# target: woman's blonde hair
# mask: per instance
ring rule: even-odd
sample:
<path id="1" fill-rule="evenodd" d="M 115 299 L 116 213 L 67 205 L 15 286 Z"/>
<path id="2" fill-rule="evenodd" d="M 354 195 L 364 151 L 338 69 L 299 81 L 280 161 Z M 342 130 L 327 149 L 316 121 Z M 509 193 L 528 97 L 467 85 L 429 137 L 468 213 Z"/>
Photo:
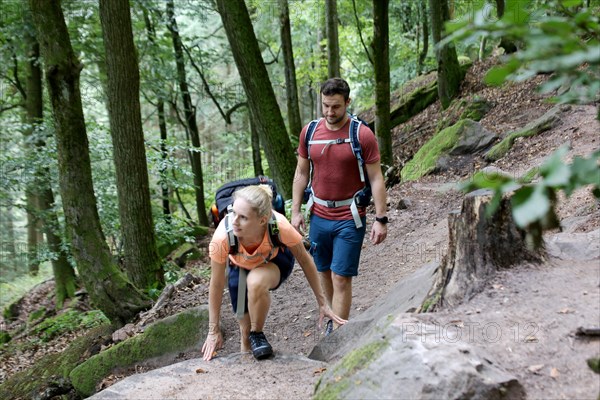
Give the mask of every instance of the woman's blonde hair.
<path id="1" fill-rule="evenodd" d="M 251 205 L 252 209 L 256 211 L 259 217 L 265 216 L 270 217 L 272 210 L 272 203 L 273 193 L 271 187 L 265 184 L 248 186 L 237 190 L 233 194 L 233 200 L 239 199 L 243 199 Z"/>

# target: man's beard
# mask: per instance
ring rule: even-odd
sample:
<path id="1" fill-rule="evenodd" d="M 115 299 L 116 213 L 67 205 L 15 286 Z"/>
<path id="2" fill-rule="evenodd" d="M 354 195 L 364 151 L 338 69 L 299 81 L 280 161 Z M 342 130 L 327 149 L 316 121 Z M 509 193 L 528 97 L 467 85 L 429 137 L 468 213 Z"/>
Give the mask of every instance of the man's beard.
<path id="1" fill-rule="evenodd" d="M 331 125 L 336 125 L 341 122 L 344 118 L 344 115 L 338 117 L 331 121 L 329 117 L 327 118 L 327 122 Z"/>

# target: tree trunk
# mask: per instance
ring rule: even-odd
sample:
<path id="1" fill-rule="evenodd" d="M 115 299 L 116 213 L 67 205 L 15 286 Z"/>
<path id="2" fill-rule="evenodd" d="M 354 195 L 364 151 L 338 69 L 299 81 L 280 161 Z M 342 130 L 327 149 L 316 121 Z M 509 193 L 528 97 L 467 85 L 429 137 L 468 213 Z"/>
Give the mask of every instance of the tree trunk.
<path id="1" fill-rule="evenodd" d="M 156 246 L 150 199 L 149 183 L 139 98 L 139 72 L 137 62 L 137 54 L 133 40 L 129 4 L 129 0 L 99 0 L 100 17 L 104 40 L 107 71 L 107 101 L 113 147 L 113 155 L 115 166 L 120 221 L 123 244 L 125 270 L 131 280 L 137 287 L 146 289 L 158 285 L 164 284 L 164 274 Z"/>
<path id="2" fill-rule="evenodd" d="M 337 77 L 341 77 L 339 44 L 338 31 L 337 0 L 325 0 L 325 13 L 326 19 L 325 23 L 327 40 L 328 75 L 328 78 Z"/>
<path id="3" fill-rule="evenodd" d="M 28 273 L 35 276 L 39 272 L 38 249 L 37 214 L 39 214 L 38 203 L 39 203 L 37 195 L 36 196 L 33 182 L 25 189 L 26 201 L 27 229 L 27 263 Z"/>
<path id="4" fill-rule="evenodd" d="M 514 53 L 518 50 L 514 42 L 509 39 L 504 35 L 501 39 L 499 46 L 504 49 L 506 54 Z M 497 12 L 497 16 L 500 20 L 503 16 L 505 11 L 505 0 L 496 0 Z"/>
<path id="5" fill-rule="evenodd" d="M 162 162 L 162 165 L 159 172 L 160 176 L 161 193 L 163 214 L 166 222 L 170 223 L 172 218 L 171 217 L 169 194 L 169 187 L 167 181 L 168 168 L 167 167 L 168 152 L 166 143 L 167 137 L 167 126 L 165 116 L 164 103 L 163 99 L 159 99 L 157 106 L 161 142 L 160 145 L 160 150 Z"/>
<path id="6" fill-rule="evenodd" d="M 45 167 L 36 172 L 35 184 L 38 192 L 36 196 L 39 201 L 38 206 L 44 216 L 39 219 L 42 223 L 42 230 L 46 235 L 49 250 L 56 255 L 52 259 L 53 272 L 55 283 L 55 301 L 57 309 L 61 309 L 65 300 L 75 296 L 76 286 L 76 277 L 75 272 L 69 261 L 61 240 L 58 218 L 54 210 L 54 196 L 51 188 L 49 168 Z M 42 73 L 40 65 L 40 53 L 39 44 L 34 36 L 28 34 L 27 38 L 30 49 L 26 90 L 27 90 L 26 106 L 28 117 L 32 132 L 36 132 L 37 137 L 35 141 L 37 147 L 44 147 L 46 143 L 39 130 L 43 120 L 43 102 Z"/>
<path id="7" fill-rule="evenodd" d="M 173 0 L 167 0 L 166 8 L 167 16 L 167 25 L 172 37 L 176 61 L 179 85 L 183 102 L 186 126 L 191 139 L 193 150 L 191 153 L 192 166 L 194 177 L 194 181 L 196 200 L 196 209 L 200 225 L 207 226 L 209 224 L 205 205 L 203 177 L 200 146 L 200 142 L 196 118 L 195 108 L 192 103 L 187 82 L 184 59 L 183 48 L 174 12 L 174 5 Z"/>
<path id="8" fill-rule="evenodd" d="M 286 85 L 287 110 L 290 135 L 299 137 L 302 127 L 302 123 L 300 114 L 295 66 L 294 60 L 291 30 L 288 5 L 288 0 L 279 0 L 281 35 Z"/>
<path id="9" fill-rule="evenodd" d="M 380 150 L 382 164 L 388 166 L 393 166 L 393 160 L 390 115 L 390 80 L 389 57 L 389 0 L 373 0 L 374 30 L 374 34 L 372 43 L 375 81 L 375 128 Z"/>
<path id="10" fill-rule="evenodd" d="M 48 249 L 55 255 L 52 260 L 53 275 L 55 282 L 55 298 L 56 308 L 60 311 L 66 299 L 74 298 L 77 285 L 77 281 L 75 272 L 69 261 L 61 240 L 59 222 L 56 214 L 54 210 L 54 195 L 49 185 L 42 190 L 40 197 L 40 205 L 44 212 L 45 216 L 43 225 L 48 244 Z M 50 172 L 46 170 L 46 178 Z"/>
<path id="11" fill-rule="evenodd" d="M 423 66 L 428 52 L 429 40 L 428 15 L 427 17 L 427 0 L 419 0 L 420 13 L 419 13 L 422 26 L 422 30 L 423 46 L 422 50 L 419 55 L 418 59 L 417 68 L 417 75 L 420 75 L 422 72 Z"/>
<path id="12" fill-rule="evenodd" d="M 248 117 L 250 122 L 251 142 L 252 152 L 253 167 L 255 176 L 260 176 L 265 174 L 262 167 L 262 163 L 260 147 L 260 142 L 259 135 L 256 128 L 256 124 L 248 113 Z"/>
<path id="13" fill-rule="evenodd" d="M 45 66 L 49 94 L 53 111 L 59 168 L 59 177 L 62 202 L 73 253 L 80 275 L 94 305 L 100 309 L 111 321 L 122 323 L 134 317 L 137 313 L 150 305 L 150 300 L 134 286 L 119 269 L 112 259 L 101 228 L 94 195 L 87 137 L 79 86 L 79 79 L 81 66 L 73 51 L 62 11 L 58 0 L 29 0 Z"/>
<path id="14" fill-rule="evenodd" d="M 39 57 L 39 45 L 31 33 L 27 33 L 25 38 L 29 46 L 28 76 L 27 77 L 25 105 L 26 110 L 28 127 L 24 133 L 28 138 L 26 146 L 28 151 L 32 151 L 33 147 L 31 137 L 37 135 L 35 128 L 41 122 L 43 110 L 42 95 L 42 76 L 40 68 L 35 65 Z M 32 180 L 27 186 L 25 191 L 26 199 L 27 225 L 28 259 L 28 269 L 30 274 L 35 275 L 39 272 L 38 250 L 38 246 L 42 244 L 42 240 L 39 240 L 38 229 L 38 221 L 40 213 L 38 192 L 35 180 Z"/>
<path id="15" fill-rule="evenodd" d="M 431 14 L 431 22 L 433 39 L 436 46 L 436 57 L 438 65 L 438 93 L 443 109 L 447 108 L 450 104 L 452 99 L 458 94 L 461 81 L 464 76 L 459 65 L 455 47 L 453 43 L 449 43 L 441 47 L 437 44 L 444 38 L 444 23 L 449 20 L 449 15 L 448 0 L 429 0 L 429 6 Z"/>
<path id="16" fill-rule="evenodd" d="M 251 118 L 255 121 L 257 130 L 268 161 L 272 176 L 282 194 L 286 198 L 292 198 L 292 185 L 295 169 L 296 159 L 276 99 L 269 77 L 260 52 L 247 9 L 243 0 L 217 0 L 217 4 L 248 101 Z"/>
<path id="17" fill-rule="evenodd" d="M 0 259 L 0 273 L 8 272 L 8 270 L 12 270 L 16 273 L 17 271 L 16 256 L 16 250 L 14 230 L 14 220 L 11 201 L 9 199 L 6 209 L 6 213 L 0 214 L 6 218 L 0 219 L 2 231 L 0 233 L 2 240 L 0 240 L 0 250 L 7 253 L 6 260 Z M 6 278 L 9 279 L 13 278 L 7 273 Z M 4 270 L 4 268 L 8 269 Z"/>
<path id="18" fill-rule="evenodd" d="M 422 306 L 420 311 L 431 311 L 440 306 L 453 307 L 472 297 L 483 289 L 485 285 L 498 269 L 508 268 L 522 262 L 537 262 L 541 260 L 541 254 L 528 250 L 524 231 L 516 227 L 511 215 L 510 199 L 502 198 L 500 206 L 493 216 L 486 216 L 486 208 L 492 197 L 489 191 L 480 190 L 467 195 L 463 202 L 461 210 L 451 213 L 448 218 L 449 234 L 448 251 L 441 263 L 434 284 Z"/>
<path id="19" fill-rule="evenodd" d="M 166 223 L 171 223 L 171 216 L 169 196 L 169 187 L 167 183 L 167 175 L 168 171 L 167 164 L 168 153 L 166 144 L 167 136 L 167 126 L 166 122 L 163 96 L 160 92 L 160 90 L 155 90 L 154 94 L 157 98 L 157 111 L 161 142 L 160 143 L 160 151 L 162 162 L 159 172 L 160 177 L 159 183 L 161 187 L 161 199 L 164 219 Z M 156 46 L 156 34 L 154 25 L 150 18 L 148 11 L 144 8 L 143 13 L 148 39 L 152 46 Z"/>

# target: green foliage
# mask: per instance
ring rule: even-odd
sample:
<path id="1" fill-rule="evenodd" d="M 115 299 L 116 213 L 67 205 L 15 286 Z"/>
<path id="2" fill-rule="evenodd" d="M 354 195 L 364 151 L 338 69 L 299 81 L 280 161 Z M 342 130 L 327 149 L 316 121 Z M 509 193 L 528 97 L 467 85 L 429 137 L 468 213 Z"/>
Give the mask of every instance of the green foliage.
<path id="1" fill-rule="evenodd" d="M 528 172 L 527 177 L 520 179 L 514 179 L 506 175 L 495 172 L 489 173 L 479 172 L 473 176 L 471 180 L 462 185 L 463 191 L 470 191 L 478 189 L 490 189 L 495 194 L 486 211 L 488 215 L 494 214 L 503 195 L 511 195 L 512 214 L 516 225 L 528 232 L 528 243 L 535 247 L 542 246 L 542 234 L 544 230 L 556 228 L 558 220 L 555 210 L 555 205 L 558 192 L 563 191 L 568 197 L 577 189 L 589 186 L 596 198 L 600 200 L 600 150 L 597 150 L 587 158 L 575 156 L 571 164 L 564 164 L 563 159 L 568 149 L 563 146 L 550 156 L 539 169 L 539 181 L 534 184 L 525 184 L 531 179 L 532 171 Z"/>
<path id="2" fill-rule="evenodd" d="M 586 361 L 588 365 L 595 373 L 600 374 L 600 357 L 596 357 L 594 358 L 590 358 Z"/>
<path id="3" fill-rule="evenodd" d="M 0 331 L 0 345 L 10 342 L 11 338 L 10 334 L 9 333 L 4 331 Z"/>
<path id="4" fill-rule="evenodd" d="M 46 308 L 44 307 L 43 307 L 32 312 L 31 312 L 28 318 L 28 322 L 34 322 L 44 316 L 46 312 Z"/>
<path id="5" fill-rule="evenodd" d="M 541 92 L 548 93 L 560 88 L 568 88 L 568 91 L 559 90 L 556 101 L 562 103 L 586 103 L 596 101 L 600 92 L 600 19 L 597 4 L 589 10 L 581 0 L 551 0 L 536 8 L 531 1 L 507 1 L 507 9 L 502 19 L 490 22 L 486 17 L 485 7 L 479 10 L 471 21 L 463 21 L 449 25 L 449 29 L 455 32 L 447 40 L 462 39 L 473 42 L 484 35 L 496 39 L 507 37 L 522 41 L 522 46 L 517 52 L 509 56 L 504 64 L 489 71 L 486 77 L 486 82 L 491 85 L 500 85 L 507 80 L 522 81 L 542 73 L 553 73 L 549 80 L 540 87 Z"/>
<path id="6" fill-rule="evenodd" d="M 83 328 L 88 329 L 105 324 L 109 322 L 102 312 L 98 310 L 83 312 L 71 309 L 54 317 L 46 319 L 34 327 L 31 334 L 38 336 L 43 342 L 47 342 L 59 335 L 78 330 Z"/>

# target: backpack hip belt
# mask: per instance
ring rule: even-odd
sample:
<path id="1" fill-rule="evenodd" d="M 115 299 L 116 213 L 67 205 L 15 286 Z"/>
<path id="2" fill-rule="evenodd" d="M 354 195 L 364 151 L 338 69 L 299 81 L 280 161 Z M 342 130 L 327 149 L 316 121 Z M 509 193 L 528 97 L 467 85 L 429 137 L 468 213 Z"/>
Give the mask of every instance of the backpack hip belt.
<path id="1" fill-rule="evenodd" d="M 359 213 L 358 208 L 355 197 L 349 199 L 333 201 L 331 200 L 324 200 L 317 197 L 313 193 L 310 197 L 306 207 L 309 214 L 314 203 L 330 208 L 336 208 L 345 206 L 349 205 L 356 228 L 359 229 L 363 226 L 361 218 Z"/>

